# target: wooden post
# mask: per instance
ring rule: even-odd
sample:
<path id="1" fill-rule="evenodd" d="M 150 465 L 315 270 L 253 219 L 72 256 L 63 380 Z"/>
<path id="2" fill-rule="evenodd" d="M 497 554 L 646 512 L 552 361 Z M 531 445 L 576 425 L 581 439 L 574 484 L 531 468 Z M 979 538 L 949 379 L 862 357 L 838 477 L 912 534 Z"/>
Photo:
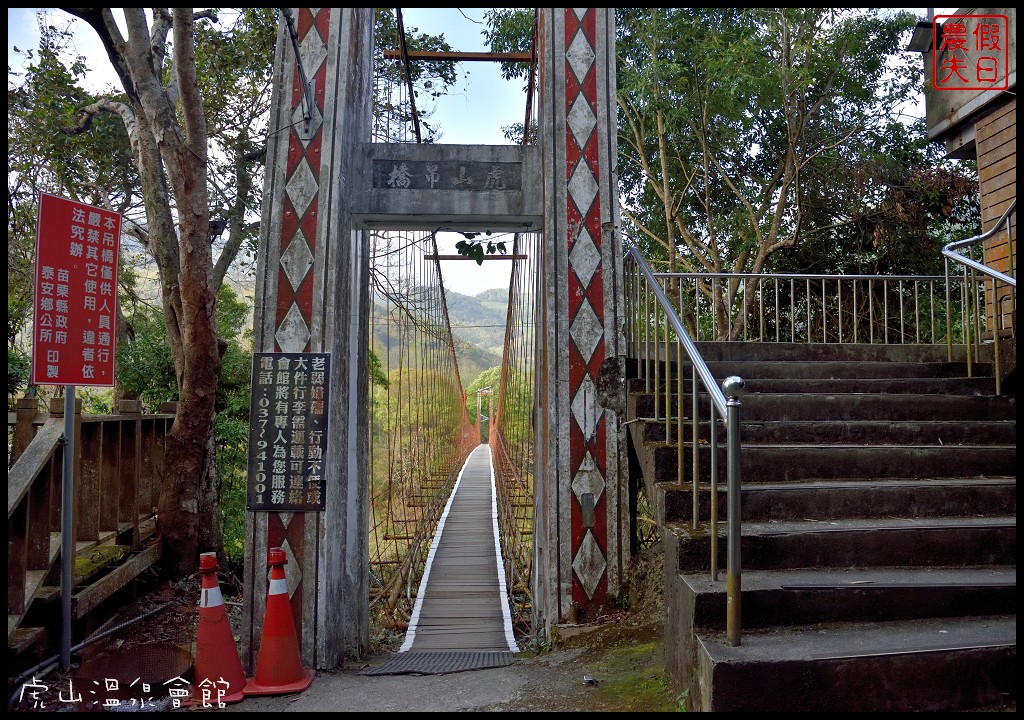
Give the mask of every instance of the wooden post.
<path id="1" fill-rule="evenodd" d="M 100 492 L 99 501 L 99 524 L 102 531 L 116 531 L 118 527 L 118 510 L 120 498 L 118 461 L 120 453 L 120 420 L 115 416 L 108 416 L 103 420 L 99 441 L 100 446 L 99 469 Z"/>
<path id="2" fill-rule="evenodd" d="M 102 421 L 97 418 L 83 424 L 81 428 L 81 443 L 76 445 L 81 464 L 81 471 L 76 480 L 76 514 L 79 518 L 76 539 L 86 541 L 94 541 L 98 538 L 100 529 L 100 506 Z"/>
<path id="3" fill-rule="evenodd" d="M 37 398 L 20 398 L 17 402 L 15 431 L 12 441 L 12 448 L 10 460 L 10 465 L 14 464 L 31 441 L 35 434 L 35 421 L 39 411 L 39 402 Z"/>
<path id="4" fill-rule="evenodd" d="M 122 416 L 120 423 L 120 442 L 118 466 L 119 474 L 119 502 L 118 517 L 119 523 L 130 523 L 130 545 L 132 549 L 138 549 L 140 542 L 139 519 L 139 487 L 141 402 L 134 400 L 123 400 L 118 403 L 117 413 Z M 126 531 L 125 540 L 129 537 Z"/>

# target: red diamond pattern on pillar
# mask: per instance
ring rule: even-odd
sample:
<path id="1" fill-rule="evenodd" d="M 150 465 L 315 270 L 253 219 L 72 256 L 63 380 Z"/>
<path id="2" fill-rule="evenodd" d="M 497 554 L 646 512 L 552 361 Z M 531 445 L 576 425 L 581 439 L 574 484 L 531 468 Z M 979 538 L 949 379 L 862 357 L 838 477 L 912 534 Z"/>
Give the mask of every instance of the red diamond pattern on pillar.
<path id="1" fill-rule="evenodd" d="M 294 352 L 308 351 L 310 345 L 315 255 L 322 140 L 322 128 L 318 128 L 311 139 L 303 139 L 296 124 L 289 133 L 286 172 L 286 199 L 295 214 L 294 222 L 286 222 L 282 228 L 281 247 L 281 267 L 278 275 L 279 297 L 276 321 L 275 339 L 278 350 Z M 329 9 L 312 9 L 300 8 L 297 12 L 297 33 L 301 57 L 307 77 L 313 78 L 316 91 L 314 99 L 323 115 L 327 65 L 326 49 L 330 13 Z M 301 112 L 302 92 L 297 62 L 294 70 L 291 100 L 293 111 Z M 286 306 L 281 294 L 290 295 L 291 302 Z M 288 284 L 288 293 L 283 292 L 285 280 Z"/>
<path id="2" fill-rule="evenodd" d="M 565 32 L 565 77 L 567 217 L 570 360 L 570 470 L 573 477 L 573 505 L 570 511 L 573 576 L 572 599 L 584 605 L 602 600 L 607 591 L 606 570 L 607 533 L 604 520 L 604 502 L 595 507 L 594 524 L 586 528 L 582 527 L 581 495 L 603 498 L 605 448 L 597 442 L 603 438 L 603 413 L 597 405 L 596 384 L 597 370 L 604 358 L 603 284 L 601 266 L 600 204 L 597 142 L 596 27 L 595 10 L 566 8 L 564 12 Z"/>
<path id="3" fill-rule="evenodd" d="M 288 588 L 297 638 L 302 638 L 302 602 L 303 588 L 301 570 L 304 544 L 305 522 L 305 513 L 289 513 L 268 513 L 268 523 L 267 536 L 268 548 L 287 548 L 286 552 L 290 555 L 287 572 Z"/>
<path id="4" fill-rule="evenodd" d="M 275 321 L 275 349 L 279 351 L 310 351 L 310 332 L 312 313 L 317 221 L 319 206 L 319 182 L 322 159 L 322 128 L 318 128 L 312 138 L 302 139 L 298 126 L 293 126 L 288 136 L 288 159 L 286 164 L 284 214 L 279 242 L 281 262 L 277 274 L 278 303 Z M 296 12 L 297 34 L 305 72 L 315 83 L 314 99 L 322 117 L 324 112 L 327 64 L 326 50 L 330 26 L 331 8 L 299 8 Z M 289 567 L 289 582 L 296 633 L 302 638 L 302 601 L 304 585 L 301 574 L 305 552 L 305 518 L 303 513 L 285 514 L 268 512 L 267 545 L 261 556 L 266 557 L 270 548 L 288 546 L 296 561 Z M 291 100 L 293 112 L 300 112 L 302 91 L 295 65 Z M 282 339 L 287 339 L 288 346 L 282 346 Z"/>

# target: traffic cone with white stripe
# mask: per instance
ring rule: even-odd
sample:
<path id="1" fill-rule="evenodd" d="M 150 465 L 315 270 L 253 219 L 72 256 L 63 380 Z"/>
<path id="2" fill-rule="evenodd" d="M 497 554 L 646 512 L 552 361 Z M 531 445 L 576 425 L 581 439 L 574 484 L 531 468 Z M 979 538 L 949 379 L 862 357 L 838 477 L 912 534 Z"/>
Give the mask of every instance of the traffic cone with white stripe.
<path id="1" fill-rule="evenodd" d="M 208 707 L 230 702 L 237 702 L 243 699 L 246 680 L 217 578 L 217 556 L 215 552 L 200 554 L 201 591 L 194 668 L 194 684 L 190 704 Z"/>
<path id="2" fill-rule="evenodd" d="M 315 672 L 302 668 L 298 640 L 296 634 L 288 592 L 284 567 L 287 561 L 284 551 L 280 548 L 270 548 L 268 563 L 271 568 L 262 634 L 255 676 L 246 682 L 245 695 L 260 695 L 285 694 L 304 691 L 312 682 Z"/>

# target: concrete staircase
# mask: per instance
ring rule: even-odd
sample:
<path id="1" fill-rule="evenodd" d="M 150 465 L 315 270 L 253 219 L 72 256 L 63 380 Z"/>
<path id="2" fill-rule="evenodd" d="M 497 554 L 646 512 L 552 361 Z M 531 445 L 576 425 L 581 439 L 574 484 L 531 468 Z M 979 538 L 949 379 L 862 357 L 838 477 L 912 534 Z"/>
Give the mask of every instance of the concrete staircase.
<path id="1" fill-rule="evenodd" d="M 665 554 L 666 658 L 669 674 L 695 711 L 945 711 L 1015 706 L 1016 680 L 1016 395 L 996 396 L 991 364 L 974 362 L 971 379 L 963 362 L 947 362 L 946 346 L 731 343 L 697 343 L 716 380 L 737 374 L 745 379 L 747 393 L 742 399 L 741 645 L 726 643 L 726 513 L 724 428 L 719 428 L 719 577 L 711 581 L 708 517 L 710 445 L 701 445 L 701 528 L 691 527 L 690 447 L 683 445 L 686 486 L 677 485 L 677 446 L 666 442 L 664 424 L 642 420 L 653 415 L 654 401 L 641 380 L 629 380 L 629 426 L 633 456 L 661 530 Z M 706 417 L 699 430 L 707 438 Z"/>

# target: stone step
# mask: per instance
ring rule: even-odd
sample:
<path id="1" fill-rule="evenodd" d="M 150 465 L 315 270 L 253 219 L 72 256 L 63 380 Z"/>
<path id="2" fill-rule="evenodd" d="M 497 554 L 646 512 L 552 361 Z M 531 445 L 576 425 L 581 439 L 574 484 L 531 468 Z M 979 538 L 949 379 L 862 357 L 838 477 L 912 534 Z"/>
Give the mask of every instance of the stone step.
<path id="1" fill-rule="evenodd" d="M 764 378 L 757 376 L 742 376 L 745 384 L 745 398 L 755 393 L 784 394 L 800 393 L 819 394 L 861 393 L 971 395 L 995 395 L 995 379 L 990 377 L 901 377 L 881 378 L 877 377 L 832 379 L 828 378 L 808 378 L 795 376 L 782 378 Z M 629 380 L 630 392 L 637 395 L 654 394 L 655 388 L 659 388 L 659 403 L 664 404 L 666 379 L 662 378 L 658 384 L 646 382 L 642 377 Z M 668 378 L 668 395 L 673 403 L 678 400 L 676 378 Z M 682 388 L 685 404 L 692 388 L 690 380 L 684 377 Z M 721 378 L 717 376 L 721 388 Z"/>
<path id="2" fill-rule="evenodd" d="M 776 379 L 831 379 L 836 380 L 874 378 L 967 378 L 969 374 L 968 365 L 963 362 L 896 362 L 876 361 L 860 362 L 838 361 L 774 361 L 735 360 L 707 362 L 708 366 L 715 378 L 723 378 L 733 374 L 743 378 Z M 972 363 L 970 374 L 977 378 L 992 377 L 994 367 L 989 363 Z M 685 373 L 688 378 L 690 363 L 684 363 Z"/>
<path id="3" fill-rule="evenodd" d="M 954 617 L 892 622 L 814 625 L 790 628 L 772 628 L 744 634 L 738 646 L 729 645 L 723 632 L 697 636 L 696 673 L 713 680 L 696 710 L 726 712 L 816 711 L 823 712 L 908 712 L 970 710 L 1016 698 L 1016 625 L 1015 614 L 978 617 Z"/>
<path id="4" fill-rule="evenodd" d="M 833 379 L 811 378 L 768 378 L 753 377 L 745 380 L 746 398 L 755 393 L 815 393 L 820 394 L 843 393 L 924 394 L 965 395 L 995 395 L 995 379 L 990 377 L 910 377 Z"/>
<path id="5" fill-rule="evenodd" d="M 872 479 L 922 477 L 959 477 L 968 468 L 979 475 L 1014 475 L 1016 471 L 1016 446 L 1012 444 L 998 445 L 902 445 L 870 446 L 850 444 L 786 445 L 757 445 L 742 443 L 740 455 L 741 478 L 744 484 L 779 482 L 816 479 L 868 478 Z M 678 480 L 677 446 L 649 444 L 653 462 L 651 479 L 656 482 L 674 482 Z M 706 481 L 711 479 L 711 447 L 704 444 L 699 451 L 699 480 Z M 720 443 L 717 449 L 719 479 L 724 482 L 728 450 Z M 689 478 L 692 464 L 692 447 L 684 444 L 682 451 L 682 465 Z"/>
<path id="6" fill-rule="evenodd" d="M 954 479 L 868 479 L 853 481 L 808 481 L 785 483 L 744 484 L 741 496 L 741 514 L 744 522 L 849 519 L 868 517 L 911 517 L 915 518 L 968 516 L 979 517 L 1011 516 L 1016 512 L 1016 477 L 1010 476 Z M 654 489 L 659 520 L 687 522 L 693 519 L 693 491 L 689 484 L 657 483 Z M 698 516 L 703 520 L 710 518 L 711 488 L 705 483 L 698 487 Z M 718 483 L 718 520 L 727 521 L 727 489 L 723 480 Z"/>
<path id="7" fill-rule="evenodd" d="M 1015 565 L 978 567 L 927 567 L 837 568 L 764 571 L 747 571 L 742 573 L 741 627 L 744 632 L 766 628 L 840 622 L 872 622 L 960 616 L 982 616 L 1014 613 L 1016 608 L 1016 574 Z M 727 581 L 724 569 L 720 569 L 717 580 L 712 580 L 709 573 L 681 575 L 687 603 L 693 605 L 701 632 L 726 630 L 727 617 Z"/>
<path id="8" fill-rule="evenodd" d="M 741 534 L 741 566 L 744 571 L 769 569 L 908 566 L 924 567 L 992 564 L 1013 565 L 1016 557 L 1016 521 L 1014 516 L 987 517 L 869 518 L 766 522 L 743 522 Z M 710 537 L 705 528 L 692 529 L 688 523 L 667 523 L 663 533 L 667 563 L 675 558 L 675 567 L 683 573 L 702 572 L 710 570 Z M 719 567 L 726 568 L 726 523 L 720 522 Z"/>
<path id="9" fill-rule="evenodd" d="M 991 348 L 985 346 L 968 373 L 963 348 L 956 348 L 951 363 L 946 346 L 698 343 L 715 379 L 738 374 L 746 383 L 741 403 L 740 575 L 728 578 L 728 500 L 724 421 L 716 417 L 718 448 L 710 447 L 709 400 L 704 392 L 698 399 L 696 432 L 703 444 L 692 450 L 691 364 L 668 362 L 657 367 L 663 386 L 635 378 L 626 384 L 632 471 L 642 477 L 666 557 L 666 666 L 690 692 L 690 711 L 915 711 L 970 710 L 1015 700 L 1016 397 L 995 397 Z M 739 582 L 742 642 L 735 648 L 725 640 L 728 582 Z M 711 580 L 710 469 L 712 453 L 718 461 L 716 579 Z M 693 527 L 692 453 L 698 453 L 697 527 Z M 684 425 L 665 429 L 666 406 Z"/>
<path id="10" fill-rule="evenodd" d="M 953 445 L 1016 444 L 1016 422 L 1011 420 L 989 421 L 957 421 L 953 420 L 911 421 L 886 421 L 860 420 L 830 423 L 814 421 L 751 421 L 742 423 L 742 439 L 752 444 L 809 443 L 822 443 L 890 445 L 925 444 Z M 644 443 L 664 443 L 666 435 L 665 421 L 652 421 L 641 423 Z M 708 421 L 698 423 L 698 439 L 707 441 L 710 436 Z M 692 426 L 687 419 L 682 430 L 684 442 L 690 442 L 692 435 Z M 725 442 L 724 424 L 720 420 L 716 439 L 720 444 Z M 674 440 L 675 429 L 671 431 Z"/>
<path id="11" fill-rule="evenodd" d="M 910 393 L 895 395 L 883 393 L 798 393 L 751 393 L 741 397 L 740 413 L 741 423 L 753 421 L 801 421 L 854 420 L 919 421 L 951 420 L 966 421 L 1016 420 L 1016 396 L 941 395 Z M 655 417 L 656 401 L 659 414 L 664 413 L 665 397 L 646 394 L 630 396 L 630 417 Z M 681 406 L 684 417 L 691 412 L 691 404 L 688 394 L 684 394 Z M 668 407 L 676 414 L 680 406 L 674 394 L 669 396 Z M 708 404 L 707 398 L 699 398 L 699 413 L 706 418 Z"/>
<path id="12" fill-rule="evenodd" d="M 949 357 L 949 348 L 944 344 L 916 344 L 847 343 L 713 342 L 696 342 L 696 348 L 705 362 L 720 361 L 790 361 L 897 362 L 966 362 L 966 353 L 962 346 L 952 347 L 953 357 Z M 988 362 L 991 356 L 991 346 L 984 346 L 979 361 Z M 670 353 L 674 353 L 674 347 L 670 345 Z"/>

